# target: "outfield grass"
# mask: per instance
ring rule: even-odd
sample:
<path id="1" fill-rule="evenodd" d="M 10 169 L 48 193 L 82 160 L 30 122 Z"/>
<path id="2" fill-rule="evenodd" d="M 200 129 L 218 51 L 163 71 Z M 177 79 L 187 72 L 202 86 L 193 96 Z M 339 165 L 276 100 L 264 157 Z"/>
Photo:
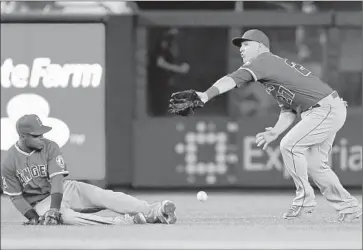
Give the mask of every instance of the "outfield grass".
<path id="1" fill-rule="evenodd" d="M 339 223 L 335 221 L 336 213 L 321 196 L 317 196 L 318 207 L 312 216 L 292 221 L 281 220 L 280 214 L 289 207 L 293 196 L 293 191 L 276 193 L 256 192 L 251 193 L 243 192 L 208 192 L 209 198 L 205 203 L 197 201 L 195 192 L 143 193 L 134 193 L 137 197 L 150 201 L 169 199 L 176 201 L 178 220 L 176 225 L 156 225 L 96 226 L 83 227 L 71 226 L 43 227 L 39 226 L 31 226 L 25 227 L 20 224 L 24 220 L 21 215 L 16 212 L 7 198 L 1 198 L 1 249 L 52 249 L 56 248 L 87 249 L 110 249 L 114 248 L 143 249 L 196 249 L 200 248 L 209 249 L 224 249 L 228 248 L 251 249 L 362 249 L 362 219 L 349 223 Z M 362 202 L 361 192 L 354 195 Z"/>

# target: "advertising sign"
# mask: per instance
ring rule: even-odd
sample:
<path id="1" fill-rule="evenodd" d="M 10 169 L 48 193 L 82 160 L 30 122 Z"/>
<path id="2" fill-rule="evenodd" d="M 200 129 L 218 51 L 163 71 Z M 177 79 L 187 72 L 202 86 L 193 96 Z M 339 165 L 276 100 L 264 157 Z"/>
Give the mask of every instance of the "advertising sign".
<path id="1" fill-rule="evenodd" d="M 57 142 L 63 153 L 72 179 L 91 180 L 102 180 L 105 176 L 105 126 L 104 122 L 105 62 L 105 28 L 103 24 L 91 23 L 93 24 L 81 23 L 74 24 L 68 23 L 3 23 L 1 27 L 1 158 L 16 141 L 18 137 L 15 128 L 16 120 L 24 114 L 35 113 L 40 117 L 44 124 L 54 128 L 44 136 Z"/>
<path id="2" fill-rule="evenodd" d="M 200 119 L 192 118 L 176 120 L 172 119 L 143 121 L 135 123 L 135 141 L 134 156 L 135 168 L 133 185 L 137 186 L 174 187 L 200 186 L 247 187 L 294 187 L 294 184 L 283 163 L 279 146 L 280 138 L 274 142 L 264 151 L 255 145 L 255 134 L 276 123 L 277 117 L 272 115 L 258 118 L 251 118 L 235 122 L 224 119 Z M 361 187 L 362 167 L 362 142 L 361 138 L 362 128 L 362 116 L 348 116 L 347 121 L 342 130 L 337 134 L 330 159 L 330 166 L 340 179 L 343 185 Z"/>

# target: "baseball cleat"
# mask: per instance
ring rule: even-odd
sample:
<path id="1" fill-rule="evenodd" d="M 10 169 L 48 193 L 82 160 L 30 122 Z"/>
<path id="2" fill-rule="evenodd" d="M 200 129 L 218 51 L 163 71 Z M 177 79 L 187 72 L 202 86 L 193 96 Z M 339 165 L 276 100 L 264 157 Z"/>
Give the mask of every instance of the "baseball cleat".
<path id="1" fill-rule="evenodd" d="M 176 207 L 174 203 L 168 200 L 166 200 L 162 202 L 157 202 L 151 205 L 150 211 L 149 212 L 146 216 L 146 221 L 149 223 L 156 223 L 171 224 L 175 224 L 176 220 L 177 220 L 176 217 L 175 213 Z"/>
<path id="2" fill-rule="evenodd" d="M 176 216 L 175 209 L 176 211 L 176 205 L 172 201 L 166 200 L 164 201 L 163 201 L 160 209 L 160 213 L 158 217 L 161 222 L 165 224 L 175 224 L 177 219 Z"/>
<path id="3" fill-rule="evenodd" d="M 294 205 L 292 205 L 286 213 L 283 213 L 282 217 L 285 219 L 291 219 L 298 218 L 304 215 L 310 214 L 313 212 L 314 208 L 315 207 L 306 207 Z"/>
<path id="4" fill-rule="evenodd" d="M 158 215 L 161 213 L 159 212 L 162 204 L 161 202 L 157 202 L 150 205 L 150 209 L 148 213 L 145 215 L 147 223 L 160 223 L 159 218 L 158 220 Z"/>
<path id="5" fill-rule="evenodd" d="M 337 221 L 338 220 L 340 222 L 350 222 L 354 220 L 359 219 L 362 217 L 362 209 L 358 209 L 360 210 L 353 213 L 339 213 Z"/>
<path id="6" fill-rule="evenodd" d="M 140 213 L 138 213 L 133 216 L 131 216 L 133 220 L 134 224 L 146 224 L 147 222 L 146 218 L 145 218 L 144 214 Z"/>

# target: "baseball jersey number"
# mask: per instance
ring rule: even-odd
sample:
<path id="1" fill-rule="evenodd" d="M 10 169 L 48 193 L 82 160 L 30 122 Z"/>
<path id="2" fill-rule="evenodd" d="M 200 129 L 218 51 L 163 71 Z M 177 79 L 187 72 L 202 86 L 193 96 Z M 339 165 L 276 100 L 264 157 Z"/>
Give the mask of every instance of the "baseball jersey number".
<path id="1" fill-rule="evenodd" d="M 311 74 L 311 71 L 310 71 L 302 66 L 303 65 L 298 64 L 287 59 L 285 59 L 285 63 L 292 68 L 293 68 L 297 71 L 304 76 L 307 76 Z"/>
<path id="2" fill-rule="evenodd" d="M 295 96 L 295 94 L 288 89 L 283 86 L 280 85 L 276 94 L 276 97 L 282 101 L 290 105 L 291 105 Z"/>

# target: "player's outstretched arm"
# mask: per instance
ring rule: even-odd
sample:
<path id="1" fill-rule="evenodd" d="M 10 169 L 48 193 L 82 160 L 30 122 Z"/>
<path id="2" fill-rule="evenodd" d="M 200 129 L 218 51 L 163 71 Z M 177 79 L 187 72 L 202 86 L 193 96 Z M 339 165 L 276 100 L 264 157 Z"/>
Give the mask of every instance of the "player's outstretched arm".
<path id="1" fill-rule="evenodd" d="M 221 78 L 217 81 L 208 89 L 204 92 L 197 92 L 197 93 L 203 102 L 205 103 L 210 100 L 217 96 L 227 92 L 237 87 L 243 86 L 247 83 L 254 81 L 253 77 L 249 71 L 243 68 L 241 68 L 228 75 Z"/>
<path id="2" fill-rule="evenodd" d="M 169 113 L 184 116 L 188 116 L 193 114 L 195 109 L 203 107 L 205 103 L 217 96 L 229 91 L 246 83 L 253 81 L 253 76 L 247 70 L 240 68 L 240 69 L 228 75 L 221 78 L 217 81 L 208 89 L 204 92 L 198 92 L 194 90 L 189 90 L 177 92 L 172 94 L 169 103 Z"/>
<path id="3" fill-rule="evenodd" d="M 197 92 L 197 93 L 203 102 L 205 103 L 210 100 L 217 96 L 229 91 L 235 88 L 236 87 L 236 83 L 235 82 L 232 78 L 228 76 L 225 76 L 221 78 L 216 82 L 208 89 L 204 92 Z"/>

